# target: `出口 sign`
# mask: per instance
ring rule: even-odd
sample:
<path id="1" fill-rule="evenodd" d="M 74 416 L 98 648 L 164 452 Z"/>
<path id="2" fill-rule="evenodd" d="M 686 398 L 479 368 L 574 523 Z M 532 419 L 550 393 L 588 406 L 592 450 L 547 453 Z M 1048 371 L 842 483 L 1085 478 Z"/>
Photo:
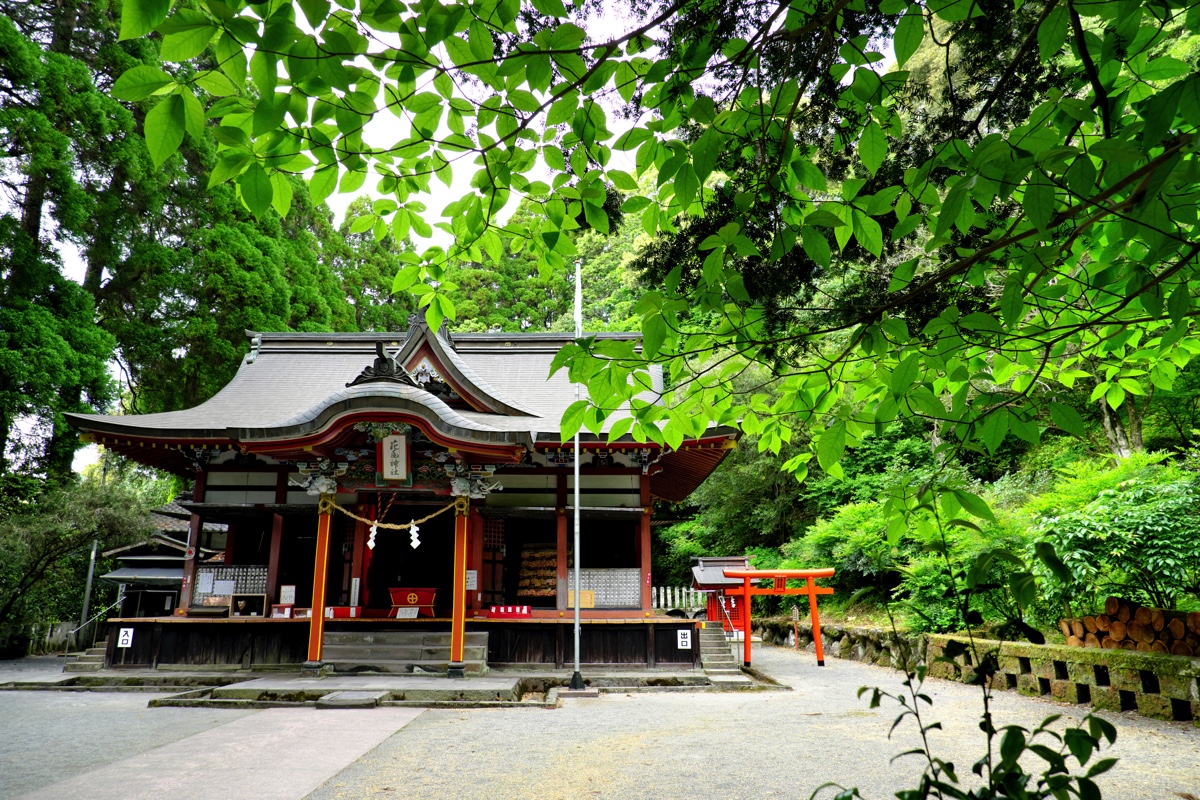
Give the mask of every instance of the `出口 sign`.
<path id="1" fill-rule="evenodd" d="M 391 435 L 384 438 L 382 442 L 381 465 L 381 472 L 384 480 L 393 481 L 401 481 L 409 479 L 409 465 L 407 441 L 407 437 L 403 435 Z"/>

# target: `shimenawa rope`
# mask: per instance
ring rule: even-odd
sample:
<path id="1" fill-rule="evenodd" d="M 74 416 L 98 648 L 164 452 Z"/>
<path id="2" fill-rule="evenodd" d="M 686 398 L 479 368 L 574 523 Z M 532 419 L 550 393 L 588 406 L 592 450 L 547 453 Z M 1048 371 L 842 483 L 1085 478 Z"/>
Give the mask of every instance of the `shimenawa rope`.
<path id="1" fill-rule="evenodd" d="M 322 496 L 319 502 L 318 512 L 322 514 L 330 514 L 334 509 L 357 521 L 383 529 L 400 530 L 406 530 L 415 525 L 420 525 L 451 509 L 456 509 L 461 513 L 465 514 L 469 507 L 469 499 L 465 497 L 458 497 L 451 503 L 420 519 L 401 524 L 388 523 L 372 520 L 358 515 L 339 505 L 333 500 L 326 496 Z"/>

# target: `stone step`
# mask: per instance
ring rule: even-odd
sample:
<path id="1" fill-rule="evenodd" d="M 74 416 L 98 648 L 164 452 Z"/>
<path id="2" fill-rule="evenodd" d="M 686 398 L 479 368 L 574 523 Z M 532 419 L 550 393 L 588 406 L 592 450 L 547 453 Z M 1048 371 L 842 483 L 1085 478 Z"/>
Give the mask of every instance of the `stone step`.
<path id="1" fill-rule="evenodd" d="M 714 687 L 719 689 L 724 688 L 744 688 L 753 685 L 753 681 L 748 677 L 742 674 L 737 675 L 711 675 L 710 680 Z"/>
<path id="2" fill-rule="evenodd" d="M 323 641 L 326 646 L 340 644 L 368 645 L 423 646 L 442 646 L 449 647 L 451 640 L 451 632 L 425 631 L 370 631 L 366 632 L 346 631 L 325 631 Z M 467 631 L 465 635 L 465 645 L 470 646 L 487 646 L 487 631 Z"/>
<path id="3" fill-rule="evenodd" d="M 90 661 L 86 662 L 73 662 L 64 664 L 63 669 L 64 673 L 71 673 L 94 672 L 100 671 L 103 667 L 103 661 Z"/>
<path id="4" fill-rule="evenodd" d="M 325 657 L 322 662 L 333 665 L 335 673 L 358 673 L 371 672 L 404 674 L 414 672 L 414 668 L 437 673 L 445 673 L 449 667 L 449 659 L 440 661 L 424 661 L 418 662 L 394 660 L 372 660 L 368 662 L 349 660 L 341 660 Z M 486 662 L 481 660 L 468 660 L 463 662 L 465 672 L 472 674 L 484 674 L 487 670 Z"/>
<path id="5" fill-rule="evenodd" d="M 85 652 L 85 655 L 98 655 L 102 657 L 106 652 L 106 645 L 98 645 L 87 649 Z"/>
<path id="6" fill-rule="evenodd" d="M 390 691 L 339 691 L 322 696 L 315 701 L 315 708 L 322 709 L 369 708 L 377 707 L 380 702 L 391 699 Z"/>
<path id="7" fill-rule="evenodd" d="M 323 649 L 323 659 L 327 661 L 338 660 L 352 660 L 366 662 L 375 660 L 419 662 L 430 661 L 448 661 L 450 654 L 449 645 L 434 647 L 387 645 L 337 644 L 326 643 Z M 464 658 L 474 660 L 487 660 L 487 646 L 469 645 L 464 648 Z"/>

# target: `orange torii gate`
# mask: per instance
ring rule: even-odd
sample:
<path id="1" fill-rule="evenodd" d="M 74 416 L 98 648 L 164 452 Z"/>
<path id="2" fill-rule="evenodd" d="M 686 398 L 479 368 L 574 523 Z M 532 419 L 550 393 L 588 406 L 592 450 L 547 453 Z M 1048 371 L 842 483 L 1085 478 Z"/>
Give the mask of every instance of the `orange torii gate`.
<path id="1" fill-rule="evenodd" d="M 828 595 L 834 592 L 833 588 L 820 587 L 815 584 L 815 579 L 832 577 L 835 572 L 833 568 L 819 569 L 787 570 L 750 570 L 726 569 L 722 572 L 727 578 L 740 579 L 744 582 L 741 588 L 724 589 L 725 596 L 741 596 L 745 605 L 743 616 L 744 666 L 749 667 L 751 663 L 751 597 L 758 595 L 795 595 L 808 594 L 809 604 L 818 666 L 824 666 L 824 653 L 817 606 L 817 595 Z M 805 585 L 800 587 L 788 587 L 785 582 L 789 579 L 805 579 Z M 772 580 L 771 586 L 752 586 L 753 580 Z"/>

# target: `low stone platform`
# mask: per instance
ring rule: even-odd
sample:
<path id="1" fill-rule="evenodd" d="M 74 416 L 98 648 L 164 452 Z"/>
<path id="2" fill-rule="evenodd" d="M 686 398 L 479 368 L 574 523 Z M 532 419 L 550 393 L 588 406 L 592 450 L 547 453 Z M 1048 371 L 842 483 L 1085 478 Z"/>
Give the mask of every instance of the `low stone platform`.
<path id="1" fill-rule="evenodd" d="M 315 701 L 337 692 L 382 692 L 388 695 L 385 701 L 456 702 L 515 702 L 521 699 L 520 677 L 483 677 L 452 681 L 440 676 L 376 675 L 364 676 L 334 676 L 320 678 L 286 677 L 264 677 L 212 689 L 210 697 L 214 700 L 242 700 L 287 702 L 291 703 Z"/>

